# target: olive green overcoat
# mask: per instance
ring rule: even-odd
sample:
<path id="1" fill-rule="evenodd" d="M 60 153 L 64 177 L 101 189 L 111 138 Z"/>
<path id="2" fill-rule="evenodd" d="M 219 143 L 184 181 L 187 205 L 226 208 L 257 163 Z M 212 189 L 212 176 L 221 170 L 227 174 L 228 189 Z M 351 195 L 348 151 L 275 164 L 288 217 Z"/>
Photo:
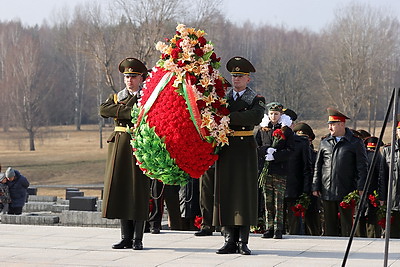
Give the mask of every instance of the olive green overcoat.
<path id="1" fill-rule="evenodd" d="M 220 153 L 216 164 L 214 206 L 213 225 L 218 226 L 249 225 L 257 225 L 258 188 L 257 150 L 256 139 L 252 136 L 229 136 L 229 146 L 224 146 Z M 230 117 L 230 128 L 235 131 L 253 131 L 254 127 L 260 123 L 264 115 L 265 105 L 265 99 L 249 88 L 245 92 L 238 100 L 234 101 L 232 95 L 232 90 L 227 93 L 228 107 L 231 112 Z"/>
<path id="2" fill-rule="evenodd" d="M 102 211 L 102 216 L 106 218 L 115 219 L 142 220 L 147 220 L 149 215 L 150 179 L 139 169 L 132 151 L 130 134 L 123 131 L 114 131 L 107 140 L 108 144 L 108 155 L 105 174 L 104 185 L 104 193 Z M 117 100 L 117 95 L 112 94 L 100 107 L 100 115 L 105 118 L 114 118 L 115 126 L 126 128 L 126 126 L 132 127 L 131 116 L 131 108 L 138 100 L 138 98 L 129 94 L 121 94 L 121 91 L 118 95 L 126 96 L 121 100 Z"/>

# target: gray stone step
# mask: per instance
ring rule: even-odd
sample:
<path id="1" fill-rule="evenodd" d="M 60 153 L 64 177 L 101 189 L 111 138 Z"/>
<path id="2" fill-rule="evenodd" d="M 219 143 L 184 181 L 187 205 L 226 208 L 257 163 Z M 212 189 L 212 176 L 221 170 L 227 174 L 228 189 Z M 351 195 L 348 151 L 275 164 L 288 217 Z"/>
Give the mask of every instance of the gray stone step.
<path id="1" fill-rule="evenodd" d="M 63 210 L 61 216 L 61 224 L 65 226 L 81 226 L 100 227 L 104 227 L 111 228 L 120 227 L 120 223 L 119 219 L 110 219 L 102 218 L 101 212 L 89 211 L 77 211 Z"/>
<path id="2" fill-rule="evenodd" d="M 55 204 L 55 202 L 29 202 L 25 204 L 23 208 L 23 212 L 43 212 L 41 211 L 47 212 L 45 211 L 49 212 L 53 210 L 52 209 Z"/>
<path id="3" fill-rule="evenodd" d="M 28 202 L 56 202 L 57 200 L 57 196 L 50 196 L 34 195 L 29 195 L 28 200 Z"/>
<path id="4" fill-rule="evenodd" d="M 58 224 L 60 220 L 59 216 L 51 215 L 53 214 L 37 213 L 28 213 L 24 214 L 24 213 L 21 215 L 14 215 L 2 214 L 1 217 L 1 223 L 4 224 L 16 224 L 37 225 L 56 225 Z"/>

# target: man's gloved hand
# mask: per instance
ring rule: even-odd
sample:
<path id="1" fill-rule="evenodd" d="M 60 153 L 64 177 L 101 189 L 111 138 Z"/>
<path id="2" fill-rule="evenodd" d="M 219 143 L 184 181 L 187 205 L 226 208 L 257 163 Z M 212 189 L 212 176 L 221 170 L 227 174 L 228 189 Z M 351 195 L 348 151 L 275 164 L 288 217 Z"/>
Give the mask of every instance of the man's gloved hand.
<path id="1" fill-rule="evenodd" d="M 267 147 L 267 152 L 266 150 L 267 154 L 271 154 L 271 155 L 276 152 L 276 149 L 271 147 L 269 147 L 268 149 Z"/>

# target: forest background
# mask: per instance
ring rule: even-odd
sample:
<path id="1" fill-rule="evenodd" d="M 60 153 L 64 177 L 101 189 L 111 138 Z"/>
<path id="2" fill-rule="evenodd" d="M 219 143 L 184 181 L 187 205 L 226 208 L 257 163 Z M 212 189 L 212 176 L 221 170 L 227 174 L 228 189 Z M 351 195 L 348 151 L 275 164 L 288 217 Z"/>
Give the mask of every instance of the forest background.
<path id="1" fill-rule="evenodd" d="M 206 39 L 213 43 L 218 57 L 221 57 L 221 72 L 229 80 L 230 76 L 224 65 L 232 56 L 243 56 L 253 63 L 257 71 L 252 77 L 251 87 L 266 97 L 267 102 L 277 101 L 298 113 L 298 121 L 306 121 L 315 129 L 322 127 L 326 133 L 326 107 L 335 107 L 350 117 L 349 126 L 355 129 L 362 128 L 377 136 L 393 88 L 400 86 L 400 23 L 398 19 L 370 6 L 354 2 L 336 10 L 333 21 L 318 33 L 306 29 L 288 29 L 284 26 L 275 26 L 246 22 L 238 26 L 224 15 L 220 0 L 202 0 L 194 2 L 187 0 L 116 0 L 107 5 L 99 5 L 94 1 L 89 4 L 76 6 L 72 13 L 60 11 L 57 22 L 51 25 L 45 24 L 33 26 L 22 25 L 19 21 L 0 22 L 0 139 L 0 164 L 17 166 L 37 180 L 40 175 L 47 177 L 53 167 L 43 165 L 41 172 L 33 174 L 28 172 L 40 157 L 40 152 L 61 140 L 70 140 L 64 146 L 51 148 L 52 153 L 43 162 L 57 161 L 57 153 L 78 155 L 78 150 L 88 145 L 94 150 L 93 154 L 82 152 L 76 162 L 84 163 L 88 157 L 98 162 L 84 172 L 77 172 L 77 164 L 58 174 L 61 183 L 76 175 L 80 179 L 96 170 L 96 181 L 103 181 L 98 172 L 103 171 L 105 156 L 103 136 L 106 136 L 112 122 L 98 117 L 98 107 L 109 95 L 123 89 L 123 78 L 116 67 L 124 57 L 135 57 L 145 62 L 152 69 L 161 54 L 154 48 L 157 42 L 173 36 L 178 22 L 207 32 Z M 28 150 L 30 156 L 24 160 L 28 167 L 21 162 Z"/>

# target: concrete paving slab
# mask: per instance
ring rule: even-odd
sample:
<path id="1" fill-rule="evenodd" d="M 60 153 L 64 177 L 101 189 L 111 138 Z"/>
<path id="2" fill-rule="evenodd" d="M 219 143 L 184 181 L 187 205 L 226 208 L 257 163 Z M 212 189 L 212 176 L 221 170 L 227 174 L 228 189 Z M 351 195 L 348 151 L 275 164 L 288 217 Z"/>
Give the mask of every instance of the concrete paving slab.
<path id="1" fill-rule="evenodd" d="M 263 239 L 257 234 L 252 234 L 248 243 L 253 255 L 245 256 L 239 254 L 219 255 L 214 252 L 223 245 L 223 237 L 218 233 L 205 237 L 195 237 L 192 232 L 162 230 L 161 234 L 152 234 L 146 233 L 144 239 L 144 250 L 135 252 L 131 249 L 115 250 L 111 249 L 111 245 L 119 240 L 120 232 L 117 228 L 81 227 L 0 224 L 0 247 L 2 258 L 0 266 L 29 266 L 158 266 L 162 267 L 177 266 L 225 266 L 229 267 L 242 266 L 319 266 L 341 266 L 348 238 L 297 236 L 291 236 L 285 235 L 282 240 L 268 239 Z M 346 266 L 383 266 L 384 250 L 385 243 L 383 239 L 354 238 L 351 251 Z M 389 266 L 400 266 L 400 239 L 391 239 L 389 245 Z"/>

